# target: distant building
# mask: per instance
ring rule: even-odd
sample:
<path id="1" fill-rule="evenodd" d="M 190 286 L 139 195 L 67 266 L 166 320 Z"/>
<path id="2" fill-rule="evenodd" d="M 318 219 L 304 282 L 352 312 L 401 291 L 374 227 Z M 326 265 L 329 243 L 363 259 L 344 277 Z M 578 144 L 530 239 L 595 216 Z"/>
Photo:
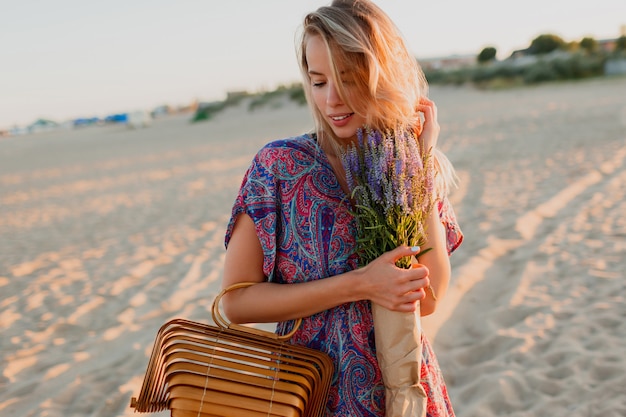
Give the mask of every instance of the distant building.
<path id="1" fill-rule="evenodd" d="M 566 59 L 572 55 L 568 51 L 558 49 L 546 54 L 530 54 L 529 50 L 530 48 L 514 51 L 510 56 L 503 61 L 504 62 L 515 67 L 522 67 L 533 64 L 540 60 L 549 61 L 560 59 Z"/>
<path id="2" fill-rule="evenodd" d="M 154 108 L 151 112 L 152 119 L 153 118 L 157 118 L 168 115 L 169 114 L 173 112 L 169 105 L 162 105 Z"/>
<path id="3" fill-rule="evenodd" d="M 36 133 L 45 132 L 57 129 L 60 126 L 57 122 L 50 120 L 40 118 L 26 127 L 27 133 Z"/>
<path id="4" fill-rule="evenodd" d="M 417 59 L 423 70 L 454 70 L 471 66 L 475 64 L 478 56 L 473 54 L 459 55 L 458 54 L 441 57 L 425 58 Z"/>
<path id="5" fill-rule="evenodd" d="M 603 50 L 605 52 L 610 53 L 614 51 L 616 47 L 618 38 L 613 38 L 611 39 L 607 39 L 597 40 L 597 44 L 599 48 Z"/>
<path id="6" fill-rule="evenodd" d="M 240 90 L 238 91 L 228 91 L 227 94 L 226 101 L 231 101 L 251 96 L 250 95 L 250 93 L 244 90 Z"/>
<path id="7" fill-rule="evenodd" d="M 127 124 L 126 122 L 127 127 L 135 129 L 148 127 L 152 125 L 152 115 L 148 112 L 144 110 L 140 110 L 136 111 L 130 112 L 127 115 Z"/>
<path id="8" fill-rule="evenodd" d="M 621 75 L 626 74 L 626 59 L 610 59 L 605 62 L 604 69 L 604 73 L 607 75 Z"/>
<path id="9" fill-rule="evenodd" d="M 517 59 L 530 55 L 530 48 L 524 48 L 526 49 L 522 49 L 514 50 L 511 54 L 507 59 Z"/>
<path id="10" fill-rule="evenodd" d="M 97 125 L 98 124 L 102 122 L 100 118 L 96 117 L 91 117 L 89 118 L 77 118 L 72 120 L 72 123 L 74 128 L 78 128 Z"/>

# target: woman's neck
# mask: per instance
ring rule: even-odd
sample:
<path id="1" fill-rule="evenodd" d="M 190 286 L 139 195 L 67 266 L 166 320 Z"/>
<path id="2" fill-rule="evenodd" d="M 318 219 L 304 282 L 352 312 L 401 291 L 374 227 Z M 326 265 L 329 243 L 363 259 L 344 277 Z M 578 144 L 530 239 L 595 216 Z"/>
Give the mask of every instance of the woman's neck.
<path id="1" fill-rule="evenodd" d="M 341 150 L 338 145 L 333 144 L 334 139 L 327 136 L 322 132 L 318 132 L 318 144 L 326 156 L 341 188 L 347 195 L 351 194 L 347 183 L 345 171 L 339 153 Z"/>

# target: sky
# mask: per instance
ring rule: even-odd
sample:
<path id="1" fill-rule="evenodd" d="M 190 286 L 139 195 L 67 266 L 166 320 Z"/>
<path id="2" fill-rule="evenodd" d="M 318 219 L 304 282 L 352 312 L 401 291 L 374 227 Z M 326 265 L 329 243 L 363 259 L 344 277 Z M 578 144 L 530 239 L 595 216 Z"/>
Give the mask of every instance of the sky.
<path id="1" fill-rule="evenodd" d="M 151 110 L 160 105 L 185 105 L 196 99 L 200 101 L 223 100 L 227 91 L 242 90 L 253 92 L 273 89 L 277 86 L 301 81 L 295 51 L 297 31 L 305 14 L 331 1 L 314 0 L 111 0 L 104 2 L 77 0 L 0 0 L 0 129 L 30 123 L 40 117 L 60 121 L 81 117 L 103 117 L 109 114 L 138 110 Z M 450 1 L 378 0 L 377 4 L 389 14 L 405 37 L 409 48 L 418 59 L 454 55 L 478 54 L 485 46 L 497 48 L 499 58 L 506 58 L 513 50 L 526 48 L 537 35 L 548 33 L 556 34 L 567 41 L 578 41 L 586 36 L 602 39 L 619 37 L 621 25 L 626 25 L 626 2 L 619 0 L 572 1 L 534 0 L 512 2 L 497 0 Z"/>

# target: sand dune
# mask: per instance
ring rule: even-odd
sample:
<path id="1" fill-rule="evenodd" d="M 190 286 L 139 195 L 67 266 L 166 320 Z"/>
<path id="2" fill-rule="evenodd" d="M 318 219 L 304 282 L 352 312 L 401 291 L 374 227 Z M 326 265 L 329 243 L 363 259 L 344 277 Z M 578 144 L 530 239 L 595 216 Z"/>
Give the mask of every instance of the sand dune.
<path id="1" fill-rule="evenodd" d="M 232 108 L 209 122 L 190 124 L 186 115 L 160 119 L 147 129 L 132 130 L 111 126 L 0 140 L 0 415 L 21 417 L 50 416 L 131 416 L 130 397 L 138 394 L 156 332 L 165 321 L 176 316 L 210 322 L 210 306 L 221 279 L 224 229 L 235 193 L 252 155 L 264 142 L 309 130 L 312 125 L 307 108 L 292 105 L 253 112 Z M 465 235 L 465 242 L 452 258 L 453 276 L 450 291 L 438 312 L 424 320 L 427 333 L 433 339 L 458 416 L 626 416 L 626 310 L 625 306 L 626 224 L 626 78 L 486 92 L 463 88 L 432 87 L 431 97 L 438 103 L 442 132 L 440 144 L 457 168 L 462 183 L 451 197 Z"/>

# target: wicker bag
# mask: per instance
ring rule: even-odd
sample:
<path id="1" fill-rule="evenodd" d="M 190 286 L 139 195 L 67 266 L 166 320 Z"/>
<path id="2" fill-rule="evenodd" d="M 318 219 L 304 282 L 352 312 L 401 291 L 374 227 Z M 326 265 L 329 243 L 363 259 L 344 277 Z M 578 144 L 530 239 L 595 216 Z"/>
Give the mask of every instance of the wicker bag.
<path id="1" fill-rule="evenodd" d="M 137 412 L 156 412 L 170 409 L 172 417 L 249 416 L 282 416 L 314 417 L 324 415 L 333 369 L 332 362 L 327 354 L 305 347 L 293 345 L 287 342 L 297 329 L 302 320 L 297 321 L 290 333 L 283 336 L 257 329 L 228 323 L 219 312 L 219 301 L 226 292 L 254 284 L 241 282 L 222 291 L 213 302 L 212 311 L 216 326 L 180 319 L 171 320 L 162 326 L 157 335 L 140 393 L 131 399 L 131 407 Z"/>

